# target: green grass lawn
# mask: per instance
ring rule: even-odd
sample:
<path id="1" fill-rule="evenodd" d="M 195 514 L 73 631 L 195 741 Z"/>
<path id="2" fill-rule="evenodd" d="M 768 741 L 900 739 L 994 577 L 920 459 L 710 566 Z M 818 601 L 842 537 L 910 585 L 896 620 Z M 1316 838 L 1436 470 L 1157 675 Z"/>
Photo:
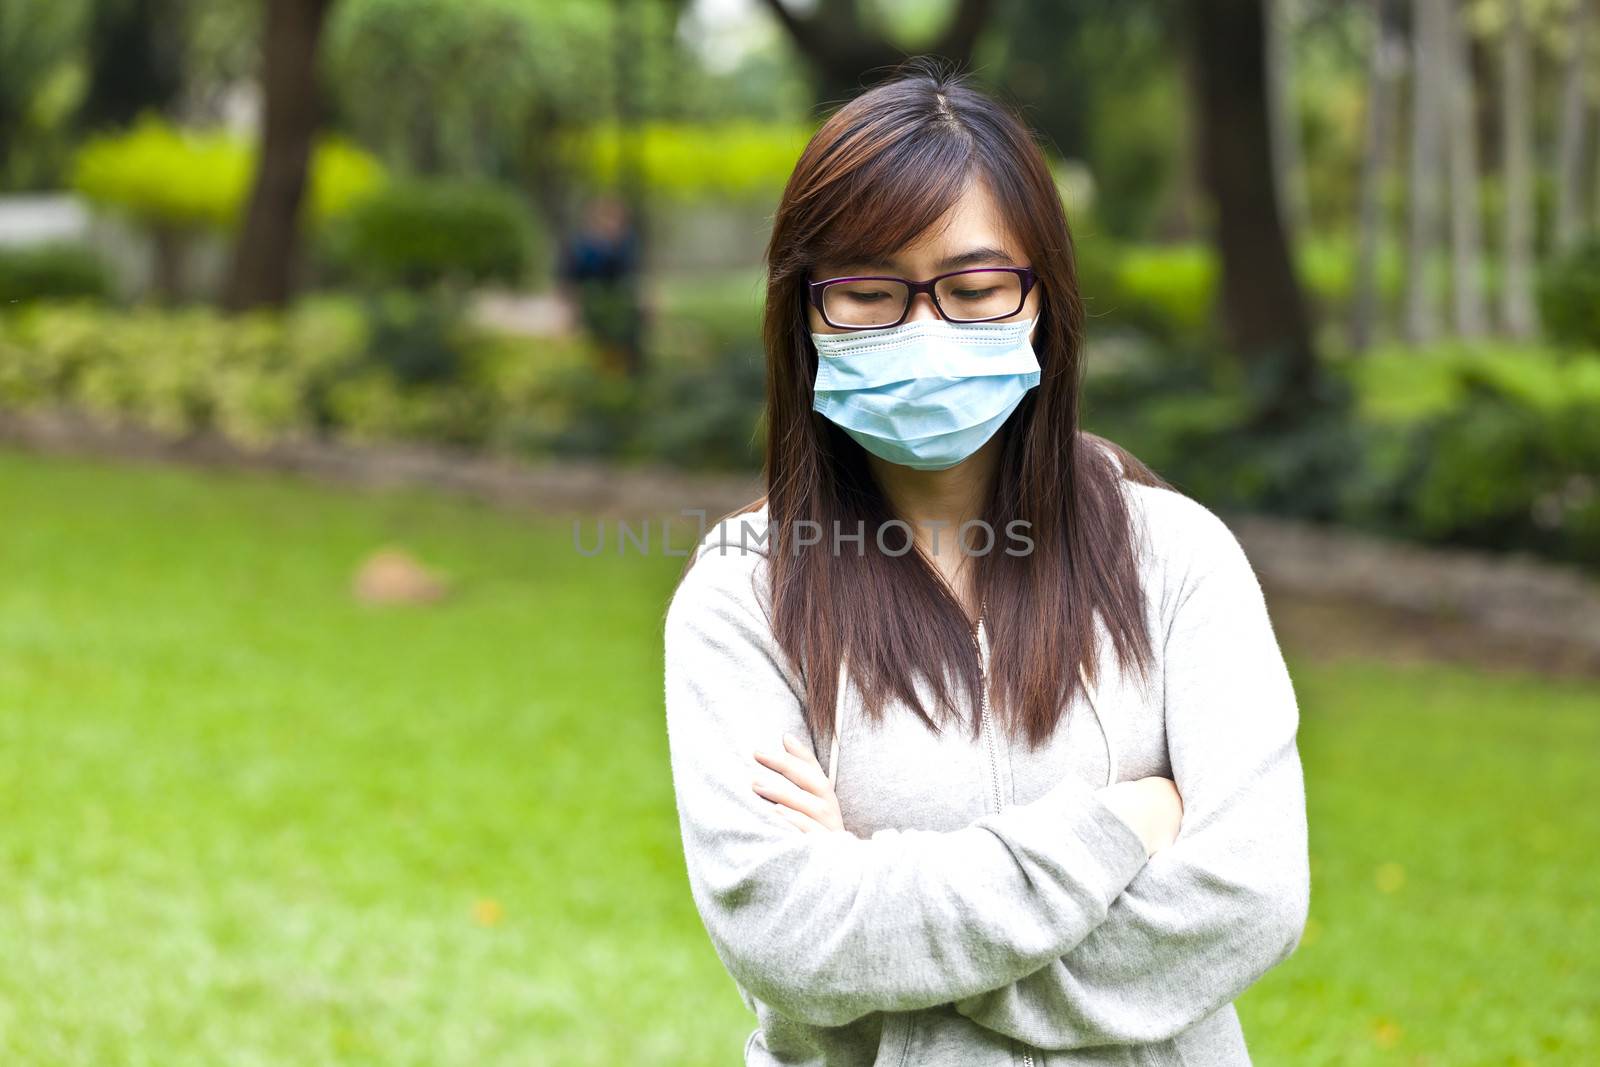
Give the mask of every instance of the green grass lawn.
<path id="1" fill-rule="evenodd" d="M 0 454 L 0 1063 L 21 1065 L 422 1064 L 734 1064 L 752 1023 L 702 931 L 684 880 L 661 709 L 660 620 L 681 559 L 577 555 L 567 521 L 540 523 L 426 493 L 359 494 L 265 476 L 232 476 Z M 1312 919 L 1300 951 L 1239 1001 L 1258 1064 L 1581 1064 L 1600 1058 L 1600 868 L 1593 774 L 1600 763 L 1600 691 L 1593 685 L 1364 664 L 1312 667 L 1289 652 L 1303 706 L 1314 872 Z M 389 541 L 404 544 L 454 579 L 456 595 L 433 607 L 371 609 L 348 596 L 350 572 L 366 553 Z"/>

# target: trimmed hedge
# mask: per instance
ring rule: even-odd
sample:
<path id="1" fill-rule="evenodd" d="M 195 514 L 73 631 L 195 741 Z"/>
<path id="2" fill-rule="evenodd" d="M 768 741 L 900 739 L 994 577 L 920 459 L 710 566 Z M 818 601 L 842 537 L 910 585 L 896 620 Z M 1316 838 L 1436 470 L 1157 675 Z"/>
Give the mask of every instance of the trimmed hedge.
<path id="1" fill-rule="evenodd" d="M 343 274 L 367 285 L 425 287 L 443 282 L 466 283 L 497 281 L 515 285 L 523 279 L 532 255 L 534 219 L 520 198 L 510 189 L 486 182 L 409 179 L 389 186 L 365 198 L 330 230 L 323 245 L 325 254 Z"/>
<path id="2" fill-rule="evenodd" d="M 174 434 L 210 428 L 244 444 L 305 437 L 439 442 L 503 452 L 658 460 L 704 468 L 751 469 L 759 464 L 764 369 L 758 348 L 742 343 L 655 361 L 639 381 L 600 374 L 586 343 L 500 337 L 477 330 L 431 298 L 399 291 L 362 303 L 328 299 L 304 302 L 287 313 L 257 312 L 231 320 L 205 309 L 121 312 L 99 307 L 42 304 L 0 316 L 0 408 L 68 407 Z M 1086 427 L 1120 441 L 1183 490 L 1212 505 L 1348 524 L 1422 541 L 1527 551 L 1600 569 L 1600 354 L 1529 347 L 1444 345 L 1422 350 L 1386 349 L 1327 367 L 1322 405 L 1288 430 L 1253 435 L 1244 430 L 1256 385 L 1218 370 L 1199 350 L 1135 350 L 1089 376 Z"/>
<path id="3" fill-rule="evenodd" d="M 1600 352 L 1565 353 L 1548 347 L 1451 344 L 1419 349 L 1389 348 L 1326 366 L 1324 403 L 1290 430 L 1255 437 L 1240 430 L 1250 406 L 1249 388 L 1198 355 L 1138 354 L 1119 368 L 1091 376 L 1087 406 L 1091 428 L 1126 445 L 1186 492 L 1217 506 L 1347 524 L 1423 542 L 1525 551 L 1600 569 Z"/>
<path id="4" fill-rule="evenodd" d="M 0 248 L 0 308 L 47 299 L 83 299 L 95 301 L 109 299 L 113 290 L 112 278 L 105 266 L 89 247 L 71 243 L 56 243 L 18 248 Z"/>

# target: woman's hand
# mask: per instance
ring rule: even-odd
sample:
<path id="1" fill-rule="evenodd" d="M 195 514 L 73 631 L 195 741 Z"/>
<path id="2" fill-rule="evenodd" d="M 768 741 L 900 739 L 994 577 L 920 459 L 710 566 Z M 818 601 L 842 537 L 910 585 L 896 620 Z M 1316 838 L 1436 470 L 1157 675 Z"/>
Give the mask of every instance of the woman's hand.
<path id="1" fill-rule="evenodd" d="M 774 753 L 758 750 L 753 754 L 758 763 L 771 771 L 759 770 L 752 786 L 756 792 L 776 804 L 778 811 L 804 832 L 844 831 L 839 806 L 832 787 L 815 757 L 806 747 L 788 734 L 783 734 L 784 753 Z"/>
<path id="2" fill-rule="evenodd" d="M 1136 832 L 1144 842 L 1148 856 L 1172 844 L 1179 832 L 1183 811 L 1182 800 L 1174 781 L 1163 777 L 1151 776 L 1135 780 L 1118 782 L 1099 790 L 1098 794 L 1106 805 Z"/>

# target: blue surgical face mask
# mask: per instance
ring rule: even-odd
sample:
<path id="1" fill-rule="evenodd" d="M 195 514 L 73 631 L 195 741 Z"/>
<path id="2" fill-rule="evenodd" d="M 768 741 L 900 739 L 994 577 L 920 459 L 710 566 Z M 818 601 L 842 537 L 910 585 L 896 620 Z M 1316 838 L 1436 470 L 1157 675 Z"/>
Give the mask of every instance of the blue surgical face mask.
<path id="1" fill-rule="evenodd" d="M 958 324 L 939 319 L 910 321 L 895 327 L 810 335 L 819 353 L 813 408 L 839 426 L 869 452 L 889 462 L 921 470 L 943 470 L 962 462 L 989 440 L 1040 378 L 1040 367 L 1029 338 L 1036 318 L 1001 322 Z"/>

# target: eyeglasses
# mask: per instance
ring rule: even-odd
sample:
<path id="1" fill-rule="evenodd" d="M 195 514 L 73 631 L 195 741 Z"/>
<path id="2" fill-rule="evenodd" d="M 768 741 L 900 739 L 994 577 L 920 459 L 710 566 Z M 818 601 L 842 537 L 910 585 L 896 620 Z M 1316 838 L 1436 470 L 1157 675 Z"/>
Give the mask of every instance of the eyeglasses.
<path id="1" fill-rule="evenodd" d="M 1019 312 L 1038 277 L 1031 267 L 1005 267 L 1001 268 L 975 268 L 943 274 L 921 282 L 890 276 L 851 276 L 808 282 L 810 303 L 817 308 L 826 324 L 837 329 L 866 329 L 900 325 L 908 315 L 914 293 L 927 292 L 941 318 L 953 323 L 979 323 L 1007 318 Z"/>

